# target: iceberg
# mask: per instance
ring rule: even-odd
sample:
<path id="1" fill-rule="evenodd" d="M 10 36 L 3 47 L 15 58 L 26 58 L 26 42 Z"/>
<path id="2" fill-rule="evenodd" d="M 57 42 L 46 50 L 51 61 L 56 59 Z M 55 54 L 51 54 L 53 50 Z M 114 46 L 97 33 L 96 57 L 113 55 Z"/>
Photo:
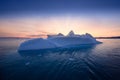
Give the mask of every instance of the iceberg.
<path id="1" fill-rule="evenodd" d="M 72 32 L 71 30 L 68 34 L 68 35 L 65 36 L 61 33 L 60 33 L 56 35 L 46 35 L 49 36 L 45 39 L 41 38 L 31 39 L 24 42 L 20 44 L 19 48 L 18 46 L 18 51 L 22 51 L 33 50 L 43 50 L 48 49 L 63 48 L 67 48 L 76 47 L 84 45 L 91 45 L 100 43 L 102 42 L 97 41 L 92 35 L 88 33 L 80 35 L 78 34 L 74 34 L 73 30 Z"/>

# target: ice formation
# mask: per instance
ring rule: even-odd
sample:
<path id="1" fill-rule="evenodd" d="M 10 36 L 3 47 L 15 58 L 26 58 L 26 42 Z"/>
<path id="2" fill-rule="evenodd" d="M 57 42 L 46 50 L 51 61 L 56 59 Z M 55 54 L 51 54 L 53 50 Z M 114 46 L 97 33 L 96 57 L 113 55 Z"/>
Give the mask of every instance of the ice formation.
<path id="1" fill-rule="evenodd" d="M 86 45 L 91 44 L 89 45 L 100 43 L 100 42 L 95 39 L 92 35 L 88 33 L 80 35 L 74 34 L 74 32 L 72 31 L 70 31 L 67 36 L 64 36 L 64 35 L 60 33 L 57 35 L 48 35 L 48 38 L 47 39 L 39 38 L 28 40 L 20 44 L 19 49 L 18 47 L 18 51 L 31 50 L 37 50 L 46 49 L 61 48 L 68 47 L 68 48 L 72 46 L 74 46 L 78 45 L 76 46 L 81 45 Z"/>

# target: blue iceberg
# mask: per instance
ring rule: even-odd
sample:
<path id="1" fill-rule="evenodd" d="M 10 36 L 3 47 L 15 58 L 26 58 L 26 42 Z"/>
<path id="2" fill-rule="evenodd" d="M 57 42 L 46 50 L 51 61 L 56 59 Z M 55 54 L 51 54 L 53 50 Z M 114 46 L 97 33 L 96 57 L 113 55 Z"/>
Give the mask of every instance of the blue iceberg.
<path id="1" fill-rule="evenodd" d="M 31 39 L 24 42 L 20 44 L 19 49 L 18 47 L 18 51 L 22 51 L 35 50 L 39 50 L 52 49 L 61 48 L 65 49 L 63 48 L 79 47 L 82 46 L 80 47 L 87 45 L 91 45 L 100 43 L 102 42 L 97 41 L 92 35 L 88 33 L 80 35 L 76 34 L 75 35 L 73 31 L 71 31 L 67 34 L 69 35 L 64 36 L 64 35 L 60 33 L 57 35 L 47 35 L 49 36 L 45 39 L 41 38 Z"/>

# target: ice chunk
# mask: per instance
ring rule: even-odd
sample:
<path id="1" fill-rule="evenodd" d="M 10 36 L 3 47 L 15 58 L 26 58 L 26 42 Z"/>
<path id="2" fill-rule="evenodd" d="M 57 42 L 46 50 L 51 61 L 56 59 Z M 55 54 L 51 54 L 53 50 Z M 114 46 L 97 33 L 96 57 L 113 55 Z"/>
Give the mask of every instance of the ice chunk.
<path id="1" fill-rule="evenodd" d="M 72 31 L 71 30 L 67 36 L 64 36 L 64 35 L 60 33 L 57 35 L 50 35 L 52 36 L 49 35 L 47 39 L 38 38 L 29 40 L 22 43 L 21 44 L 18 49 L 18 51 L 31 50 L 35 50 L 46 49 L 50 49 L 62 47 L 63 48 L 68 47 L 68 48 L 72 46 L 84 45 L 85 43 L 85 45 L 88 44 L 96 44 L 100 42 L 96 40 L 91 34 L 87 33 L 82 35 L 78 35 L 77 33 L 77 35 L 73 33 L 75 32 Z"/>
<path id="2" fill-rule="evenodd" d="M 30 62 L 28 62 L 24 64 L 26 65 L 26 66 L 30 64 Z"/>
<path id="3" fill-rule="evenodd" d="M 76 60 L 73 58 L 69 58 L 70 61 Z"/>

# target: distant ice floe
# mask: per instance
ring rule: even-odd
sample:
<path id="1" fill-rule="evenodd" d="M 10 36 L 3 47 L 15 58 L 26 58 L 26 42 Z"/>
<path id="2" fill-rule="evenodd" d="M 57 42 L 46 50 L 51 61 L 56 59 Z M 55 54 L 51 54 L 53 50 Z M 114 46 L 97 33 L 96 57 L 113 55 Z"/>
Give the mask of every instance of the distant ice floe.
<path id="1" fill-rule="evenodd" d="M 71 30 L 68 34 L 68 35 L 65 36 L 61 33 L 60 33 L 57 35 L 48 35 L 48 38 L 47 39 L 39 38 L 28 40 L 20 44 L 19 49 L 18 47 L 18 51 L 33 50 L 42 50 L 47 49 L 62 48 L 66 48 L 66 47 L 68 48 L 74 46 L 82 45 L 86 45 L 91 44 L 89 45 L 100 43 L 100 42 L 95 39 L 92 35 L 88 33 L 80 35 L 78 34 L 74 34 L 73 30 L 72 32 Z"/>
<path id="2" fill-rule="evenodd" d="M 70 61 L 74 61 L 76 59 L 73 58 L 69 58 Z"/>
<path id="3" fill-rule="evenodd" d="M 31 63 L 29 62 L 25 63 L 25 65 L 27 66 Z"/>

